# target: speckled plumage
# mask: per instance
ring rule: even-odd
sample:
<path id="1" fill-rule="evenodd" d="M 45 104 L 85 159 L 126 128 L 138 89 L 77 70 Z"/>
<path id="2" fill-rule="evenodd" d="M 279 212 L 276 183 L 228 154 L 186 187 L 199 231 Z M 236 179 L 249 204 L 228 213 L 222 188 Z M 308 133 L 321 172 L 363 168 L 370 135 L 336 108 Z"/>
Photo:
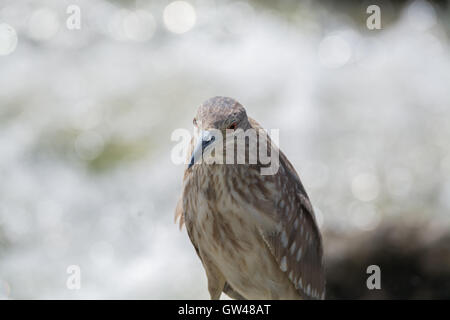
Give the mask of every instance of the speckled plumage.
<path id="1" fill-rule="evenodd" d="M 182 193 L 176 209 L 176 217 L 180 219 L 180 226 L 185 223 L 188 234 L 205 269 L 208 280 L 208 288 L 212 299 L 218 299 L 223 291 L 234 299 L 323 299 L 325 295 L 325 282 L 321 236 L 315 221 L 313 210 L 307 195 L 295 170 L 283 153 L 279 150 L 280 164 L 278 172 L 273 175 L 260 175 L 260 162 L 253 164 L 196 164 L 185 170 Z M 216 97 L 208 100 L 199 108 L 196 118 L 204 129 L 209 128 L 224 129 L 233 121 L 238 123 L 238 129 L 261 128 L 257 122 L 247 116 L 244 108 L 232 98 Z"/>

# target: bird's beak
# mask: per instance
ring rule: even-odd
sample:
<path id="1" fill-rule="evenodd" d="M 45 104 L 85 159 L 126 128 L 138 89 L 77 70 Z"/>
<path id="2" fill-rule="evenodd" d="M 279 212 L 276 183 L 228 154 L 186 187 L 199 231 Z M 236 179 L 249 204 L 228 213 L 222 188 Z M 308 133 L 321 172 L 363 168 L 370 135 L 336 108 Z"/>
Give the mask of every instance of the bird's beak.
<path id="1" fill-rule="evenodd" d="M 209 146 L 215 141 L 215 136 L 211 133 L 213 132 L 205 130 L 200 132 L 199 138 L 194 148 L 189 165 L 188 164 L 188 169 L 190 168 L 201 159 L 205 149 Z"/>

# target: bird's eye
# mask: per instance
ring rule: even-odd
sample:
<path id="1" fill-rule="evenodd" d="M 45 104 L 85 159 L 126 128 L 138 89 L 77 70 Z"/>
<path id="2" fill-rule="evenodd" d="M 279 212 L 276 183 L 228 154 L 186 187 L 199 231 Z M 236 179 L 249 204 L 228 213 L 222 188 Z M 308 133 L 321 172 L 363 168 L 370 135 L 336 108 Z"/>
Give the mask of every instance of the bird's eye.
<path id="1" fill-rule="evenodd" d="M 197 126 L 197 122 L 195 117 L 193 120 L 193 125 L 196 126 Z"/>
<path id="2" fill-rule="evenodd" d="M 232 123 L 228 128 L 228 129 L 235 130 L 236 128 L 236 123 Z"/>

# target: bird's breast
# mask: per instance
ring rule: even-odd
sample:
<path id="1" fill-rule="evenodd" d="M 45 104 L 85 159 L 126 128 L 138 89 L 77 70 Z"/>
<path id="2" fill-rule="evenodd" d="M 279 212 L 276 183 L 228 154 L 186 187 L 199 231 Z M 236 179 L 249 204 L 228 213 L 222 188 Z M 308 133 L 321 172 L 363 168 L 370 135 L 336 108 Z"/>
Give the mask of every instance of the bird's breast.
<path id="1" fill-rule="evenodd" d="M 259 233 L 258 225 L 253 216 L 246 208 L 244 201 L 250 201 L 250 197 L 246 197 L 245 188 L 250 188 L 235 175 L 225 175 L 215 172 L 209 172 L 209 174 L 196 181 L 189 198 L 196 209 L 191 211 L 189 219 L 192 226 L 192 234 L 200 251 L 206 253 L 223 274 L 229 283 L 246 297 L 256 299 L 267 299 L 272 298 L 276 287 L 283 286 L 287 278 L 283 275 Z M 292 290 L 289 294 L 296 295 L 292 288 L 287 286 L 287 290 Z"/>

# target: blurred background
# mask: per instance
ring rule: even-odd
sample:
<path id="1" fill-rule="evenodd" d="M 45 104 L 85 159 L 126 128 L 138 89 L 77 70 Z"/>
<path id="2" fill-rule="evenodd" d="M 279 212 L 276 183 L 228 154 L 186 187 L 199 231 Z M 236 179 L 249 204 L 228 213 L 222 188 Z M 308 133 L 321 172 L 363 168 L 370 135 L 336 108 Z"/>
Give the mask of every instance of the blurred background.
<path id="1" fill-rule="evenodd" d="M 450 10 L 446 1 L 278 1 L 134 1 L 78 0 L 62 1 L 0 0 L 0 299 L 97 299 L 209 299 L 205 274 L 184 229 L 181 233 L 173 222 L 175 205 L 181 189 L 183 166 L 171 163 L 171 133 L 178 128 L 192 129 L 192 119 L 198 106 L 209 97 L 223 95 L 238 99 L 265 128 L 280 128 L 280 147 L 296 167 L 314 205 L 325 243 L 328 289 L 328 299 L 450 298 Z M 381 8 L 381 30 L 368 30 L 366 8 L 373 3 Z M 381 268 L 381 290 L 368 290 L 366 268 L 373 263 Z M 81 267 L 81 290 L 69 290 L 66 285 L 69 265 Z M 67 25 L 70 4 L 81 10 L 81 29 L 70 29 Z"/>

